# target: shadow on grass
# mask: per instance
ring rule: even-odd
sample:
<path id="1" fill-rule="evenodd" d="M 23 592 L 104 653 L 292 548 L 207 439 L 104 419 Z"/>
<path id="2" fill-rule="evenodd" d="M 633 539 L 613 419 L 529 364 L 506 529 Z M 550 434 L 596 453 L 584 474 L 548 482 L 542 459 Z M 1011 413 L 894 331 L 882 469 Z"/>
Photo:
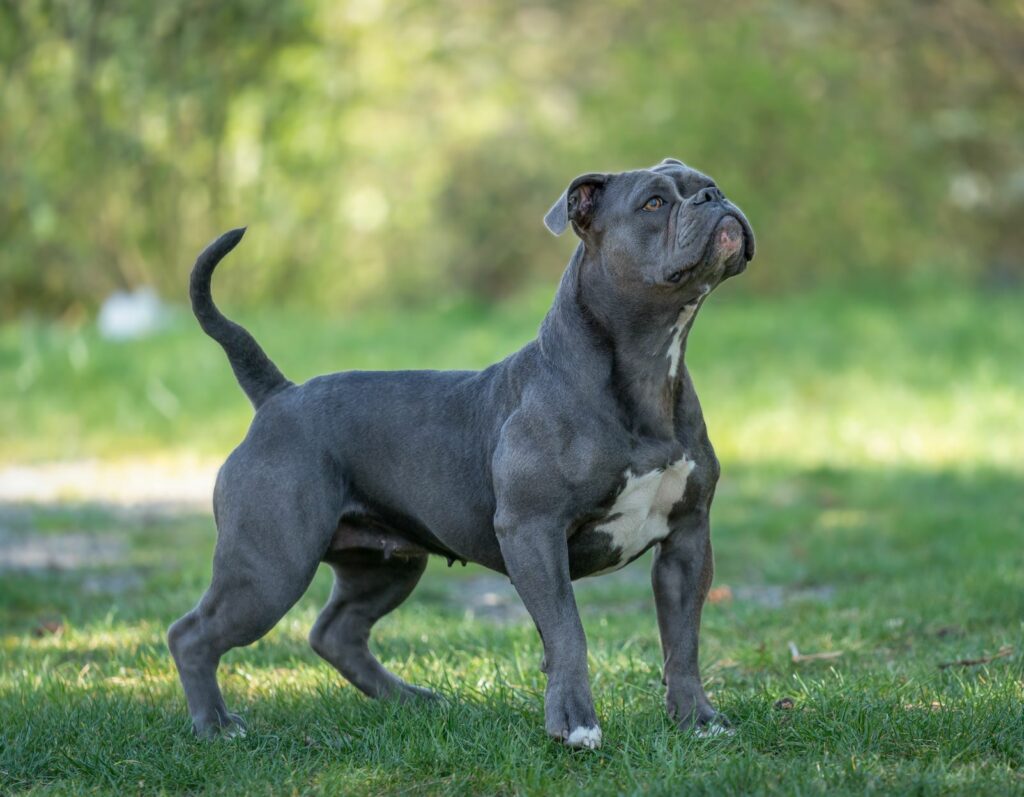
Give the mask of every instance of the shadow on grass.
<path id="1" fill-rule="evenodd" d="M 1019 473 L 987 469 L 963 471 L 798 469 L 781 465 L 727 466 L 712 513 L 718 582 L 733 585 L 733 593 L 765 608 L 781 608 L 789 596 L 816 595 L 826 603 L 863 588 L 897 594 L 923 610 L 960 595 L 976 615 L 984 608 L 993 618 L 1024 618 L 1024 481 Z M 169 622 L 192 606 L 207 584 L 215 532 L 209 514 L 166 504 L 126 508 L 100 504 L 0 504 L 0 621 L 9 632 L 30 633 L 38 621 L 60 617 L 85 626 L 106 620 Z M 467 614 L 498 623 L 526 620 L 519 612 L 503 613 L 514 594 L 504 577 L 475 567 L 446 569 L 441 560 L 432 560 L 432 567 L 410 602 L 450 618 Z M 628 597 L 643 598 L 650 587 L 646 559 L 607 577 L 577 581 L 581 603 L 611 604 Z M 326 598 L 328 579 L 320 577 L 311 591 L 315 603 Z"/>
<path id="2" fill-rule="evenodd" d="M 544 740 L 539 645 L 529 620 L 520 613 L 493 615 L 484 607 L 513 597 L 506 582 L 474 567 L 449 569 L 436 560 L 413 598 L 381 623 L 373 644 L 387 667 L 449 696 L 446 704 L 403 710 L 363 699 L 310 651 L 304 637 L 331 585 L 324 567 L 309 593 L 265 640 L 227 656 L 221 670 L 227 699 L 250 719 L 251 736 L 234 744 L 202 745 L 189 737 L 180 689 L 163 641 L 164 628 L 196 601 L 207 583 L 214 533 L 210 517 L 202 513 L 89 505 L 0 505 L 0 713 L 3 717 L 0 790 L 57 782 L 95 788 L 228 789 L 233 786 L 301 789 L 312 783 L 352 793 L 388 790 L 555 791 L 589 785 L 592 791 L 632 791 L 644 784 L 669 791 L 676 779 L 746 788 L 778 778 L 778 787 L 829 783 L 849 789 L 933 780 L 944 787 L 978 776 L 1006 786 L 1024 764 L 1022 624 L 1024 617 L 1024 495 L 1019 474 L 1002 471 L 802 470 L 783 465 L 727 466 L 713 514 L 718 586 L 730 589 L 705 609 L 702 649 L 705 679 L 715 699 L 741 730 L 732 742 L 702 743 L 676 732 L 662 710 L 659 648 L 646 560 L 607 577 L 576 584 L 590 643 L 594 689 L 607 740 L 604 751 L 589 757 L 570 754 Z M 938 670 L 937 664 L 995 651 L 1011 645 L 1014 653 L 979 667 Z M 838 652 L 830 660 L 793 663 L 790 642 L 807 652 Z M 28 551 L 52 551 L 53 565 L 35 566 Z M 793 699 L 791 711 L 773 708 L 782 696 Z M 82 540 L 103 540 L 93 551 Z"/>

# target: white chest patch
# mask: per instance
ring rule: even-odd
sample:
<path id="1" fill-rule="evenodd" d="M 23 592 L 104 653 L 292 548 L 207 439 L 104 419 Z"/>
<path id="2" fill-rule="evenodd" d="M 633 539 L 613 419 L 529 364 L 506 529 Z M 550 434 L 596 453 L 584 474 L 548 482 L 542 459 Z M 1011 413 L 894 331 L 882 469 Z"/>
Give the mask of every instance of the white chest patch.
<path id="1" fill-rule="evenodd" d="M 684 306 L 673 326 L 667 355 L 669 360 L 669 379 L 674 379 L 678 372 L 681 355 L 681 344 L 682 336 L 686 326 L 692 318 L 699 304 L 695 303 Z"/>
<path id="2" fill-rule="evenodd" d="M 685 456 L 663 469 L 656 469 L 641 475 L 636 475 L 627 470 L 626 482 L 609 511 L 608 519 L 596 526 L 595 530 L 611 534 L 613 546 L 620 550 L 617 563 L 593 575 L 599 575 L 616 570 L 637 556 L 653 543 L 665 538 L 669 533 L 668 516 L 673 506 L 682 499 L 688 477 L 696 465 Z"/>

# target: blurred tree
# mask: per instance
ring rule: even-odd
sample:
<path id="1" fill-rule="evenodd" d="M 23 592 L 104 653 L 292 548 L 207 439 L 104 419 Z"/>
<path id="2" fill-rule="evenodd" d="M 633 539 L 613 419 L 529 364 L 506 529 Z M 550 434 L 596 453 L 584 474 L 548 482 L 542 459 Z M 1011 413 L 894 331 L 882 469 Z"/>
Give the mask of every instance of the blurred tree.
<path id="1" fill-rule="evenodd" d="M 78 299 L 95 300 L 113 288 L 150 282 L 181 295 L 181 265 L 191 254 L 181 233 L 191 224 L 214 227 L 223 224 L 223 190 L 232 178 L 225 165 L 224 148 L 229 110 L 234 97 L 251 85 L 272 86 L 276 55 L 289 44 L 309 39 L 304 16 L 291 5 L 259 0 L 141 5 L 123 0 L 5 0 L 0 7 L 0 58 L 5 86 L 0 124 L 0 178 L 7 189 L 0 201 L 0 227 L 7 245 L 3 257 L 4 309 L 35 304 L 58 307 Z"/>
<path id="2" fill-rule="evenodd" d="M 957 243 L 971 254 L 970 268 L 991 281 L 1020 280 L 1024 261 L 1024 61 L 1024 7 L 1019 2 L 970 0 L 936 3 L 921 1 L 890 5 L 834 0 L 835 14 L 851 34 L 849 46 L 868 47 L 883 54 L 897 81 L 908 131 L 936 167 L 947 197 L 936 226 L 952 226 L 963 239 Z"/>
<path id="3" fill-rule="evenodd" d="M 712 173 L 754 221 L 763 256 L 744 284 L 755 289 L 786 289 L 811 281 L 964 277 L 1018 279 L 1022 273 L 1024 11 L 1018 2 L 880 3 L 856 0 L 740 2 L 716 6 L 671 0 L 487 4 L 458 0 L 309 0 L 303 3 L 239 0 L 148 5 L 118 0 L 0 0 L 0 236 L 0 314 L 93 305 L 114 288 L 149 283 L 171 298 L 183 297 L 189 263 L 202 245 L 228 226 L 247 223 L 254 228 L 237 276 L 218 285 L 219 295 L 343 305 L 382 297 L 412 301 L 446 292 L 496 298 L 560 271 L 572 242 L 551 240 L 539 219 L 575 173 L 641 167 L 672 154 Z"/>

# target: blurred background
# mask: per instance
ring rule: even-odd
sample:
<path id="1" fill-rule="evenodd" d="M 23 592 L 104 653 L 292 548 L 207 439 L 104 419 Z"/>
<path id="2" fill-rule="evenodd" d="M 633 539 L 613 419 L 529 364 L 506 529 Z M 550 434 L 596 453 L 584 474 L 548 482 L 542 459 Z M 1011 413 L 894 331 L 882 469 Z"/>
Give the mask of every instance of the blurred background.
<path id="1" fill-rule="evenodd" d="M 220 451 L 243 431 L 248 416 L 215 352 L 182 311 L 190 262 L 206 243 L 229 226 L 250 225 L 248 238 L 216 281 L 216 296 L 230 311 L 259 326 L 256 333 L 293 377 L 348 367 L 479 367 L 530 338 L 575 240 L 550 238 L 539 219 L 572 177 L 584 171 L 641 168 L 671 154 L 713 175 L 752 220 L 759 239 L 759 259 L 727 293 L 785 323 L 765 301 L 831 293 L 853 307 L 852 298 L 941 295 L 962 303 L 1020 294 L 1024 263 L 1024 9 L 1020 2 L 740 2 L 714 6 L 687 2 L 521 3 L 233 0 L 142 5 L 114 0 L 23 0 L 0 3 L 0 240 L 0 354 L 6 397 L 0 400 L 0 448 L 13 458 L 50 459 L 168 447 Z M 396 346 L 344 345 L 344 335 L 398 310 L 422 319 L 434 333 L 397 335 Z M 140 349 L 102 344 L 159 330 L 163 336 Z M 516 330 L 494 331 L 502 308 Z M 996 340 L 987 361 L 997 371 L 1003 364 Z"/>
<path id="2" fill-rule="evenodd" d="M 185 303 L 189 269 L 200 248 L 226 229 L 248 224 L 247 237 L 217 272 L 213 291 L 224 311 L 248 327 L 293 381 L 344 368 L 481 368 L 533 338 L 576 240 L 549 236 L 540 219 L 576 174 L 640 168 L 672 155 L 711 175 L 754 224 L 758 257 L 706 303 L 686 356 L 724 472 L 714 510 L 717 579 L 701 645 L 708 684 L 731 718 L 774 729 L 780 693 L 817 708 L 792 722 L 806 740 L 749 742 L 751 792 L 766 778 L 801 778 L 909 775 L 936 761 L 988 774 L 991 794 L 1019 788 L 1024 578 L 1024 1 L 826 0 L 479 3 L 468 0 L 236 0 L 141 3 L 122 0 L 0 0 L 0 716 L 0 791 L 59 782 L 127 791 L 145 783 L 194 792 L 206 777 L 253 777 L 252 790 L 267 790 L 259 767 L 223 767 L 208 753 L 208 770 L 166 764 L 165 749 L 182 743 L 183 701 L 162 639 L 167 624 L 190 607 L 207 584 L 214 535 L 209 499 L 216 468 L 244 434 L 252 413 L 219 348 L 200 332 Z M 514 683 L 532 697 L 524 728 L 541 712 L 535 635 L 506 579 L 440 564 L 376 638 L 384 662 L 413 680 L 452 689 L 476 683 L 480 701 L 505 700 L 488 685 Z M 660 716 L 659 655 L 646 566 L 578 586 L 605 712 L 634 727 Z M 331 587 L 327 572 L 272 635 L 224 668 L 230 703 L 244 705 L 258 728 L 277 727 L 326 700 L 338 716 L 372 711 L 308 651 L 304 635 Z M 283 784 L 304 766 L 319 777 L 324 765 L 304 729 L 274 762 Z M 655 742 L 638 773 L 665 771 L 664 728 L 628 738 Z M 718 778 L 725 761 L 684 746 L 680 766 Z M 356 779 L 379 752 L 372 738 L 365 751 L 328 759 Z M 938 676 L 938 662 L 995 660 L 980 676 Z M 519 792 L 482 763 L 472 793 Z M 957 709 L 900 726 L 909 702 Z M 812 718 L 830 716 L 867 730 L 824 735 Z M 445 758 L 433 750 L 417 766 L 446 778 Z M 446 754 L 464 771 L 463 722 Z M 479 709 L 487 745 L 494 745 L 492 704 Z M 796 650 L 829 652 L 820 666 L 798 658 Z M 551 777 L 575 777 L 562 760 L 551 760 Z M 400 729 L 390 741 L 407 761 Z"/>
<path id="3" fill-rule="evenodd" d="M 3 315 L 81 318 L 113 291 L 152 285 L 166 300 L 182 300 L 187 266 L 205 243 L 227 227 L 250 224 L 246 276 L 218 280 L 218 294 L 226 299 L 338 311 L 371 302 L 431 302 L 454 293 L 494 302 L 534 282 L 555 280 L 571 243 L 553 244 L 538 219 L 571 178 L 582 171 L 639 168 L 670 154 L 713 174 L 754 220 L 764 255 L 743 286 L 758 293 L 800 290 L 810 285 L 960 281 L 975 287 L 1006 287 L 1024 275 L 1024 12 L 1016 0 L 877 3 L 854 0 L 747 2 L 477 3 L 460 0 L 278 3 L 267 0 L 186 1 L 153 6 L 112 0 L 22 0 L 0 4 L 0 154 Z"/>

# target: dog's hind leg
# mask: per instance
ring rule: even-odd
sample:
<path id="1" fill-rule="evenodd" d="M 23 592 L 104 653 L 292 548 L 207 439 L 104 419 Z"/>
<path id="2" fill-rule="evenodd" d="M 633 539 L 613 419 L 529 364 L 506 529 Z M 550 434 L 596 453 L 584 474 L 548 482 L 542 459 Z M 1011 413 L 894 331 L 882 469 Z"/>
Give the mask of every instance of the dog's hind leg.
<path id="1" fill-rule="evenodd" d="M 379 619 L 399 606 L 411 593 L 423 574 L 427 561 L 426 555 L 384 558 L 378 551 L 345 551 L 344 559 L 336 558 L 331 561 L 336 578 L 332 595 L 320 614 L 309 635 L 310 644 L 317 654 L 334 666 L 348 681 L 372 698 L 391 698 L 436 697 L 433 692 L 407 683 L 384 668 L 369 649 L 368 644 L 371 628 Z"/>
<path id="2" fill-rule="evenodd" d="M 270 478 L 247 493 L 218 486 L 218 540 L 214 556 L 212 583 L 195 608 L 172 625 L 168 633 L 168 641 L 185 693 L 196 734 L 209 737 L 221 732 L 233 733 L 245 727 L 237 716 L 228 713 L 215 675 L 221 657 L 230 649 L 251 644 L 267 633 L 306 591 L 316 571 L 333 529 L 327 513 L 318 518 L 302 512 L 299 490 L 272 489 Z M 232 499 L 244 493 L 246 502 Z M 302 518 L 303 524 L 296 524 L 295 518 Z"/>
<path id="3" fill-rule="evenodd" d="M 288 578 L 281 578 L 281 562 L 267 560 L 263 565 L 267 571 L 277 571 L 277 583 L 270 583 L 248 567 L 239 567 L 237 561 L 222 567 L 215 557 L 214 576 L 211 585 L 196 607 L 172 625 L 168 633 L 168 643 L 179 672 L 196 734 L 203 736 L 212 736 L 223 730 L 232 734 L 245 727 L 238 716 L 228 713 L 216 677 L 216 671 L 221 657 L 230 649 L 251 644 L 267 633 L 306 590 L 315 571 L 316 561 L 304 572 L 292 572 Z"/>

